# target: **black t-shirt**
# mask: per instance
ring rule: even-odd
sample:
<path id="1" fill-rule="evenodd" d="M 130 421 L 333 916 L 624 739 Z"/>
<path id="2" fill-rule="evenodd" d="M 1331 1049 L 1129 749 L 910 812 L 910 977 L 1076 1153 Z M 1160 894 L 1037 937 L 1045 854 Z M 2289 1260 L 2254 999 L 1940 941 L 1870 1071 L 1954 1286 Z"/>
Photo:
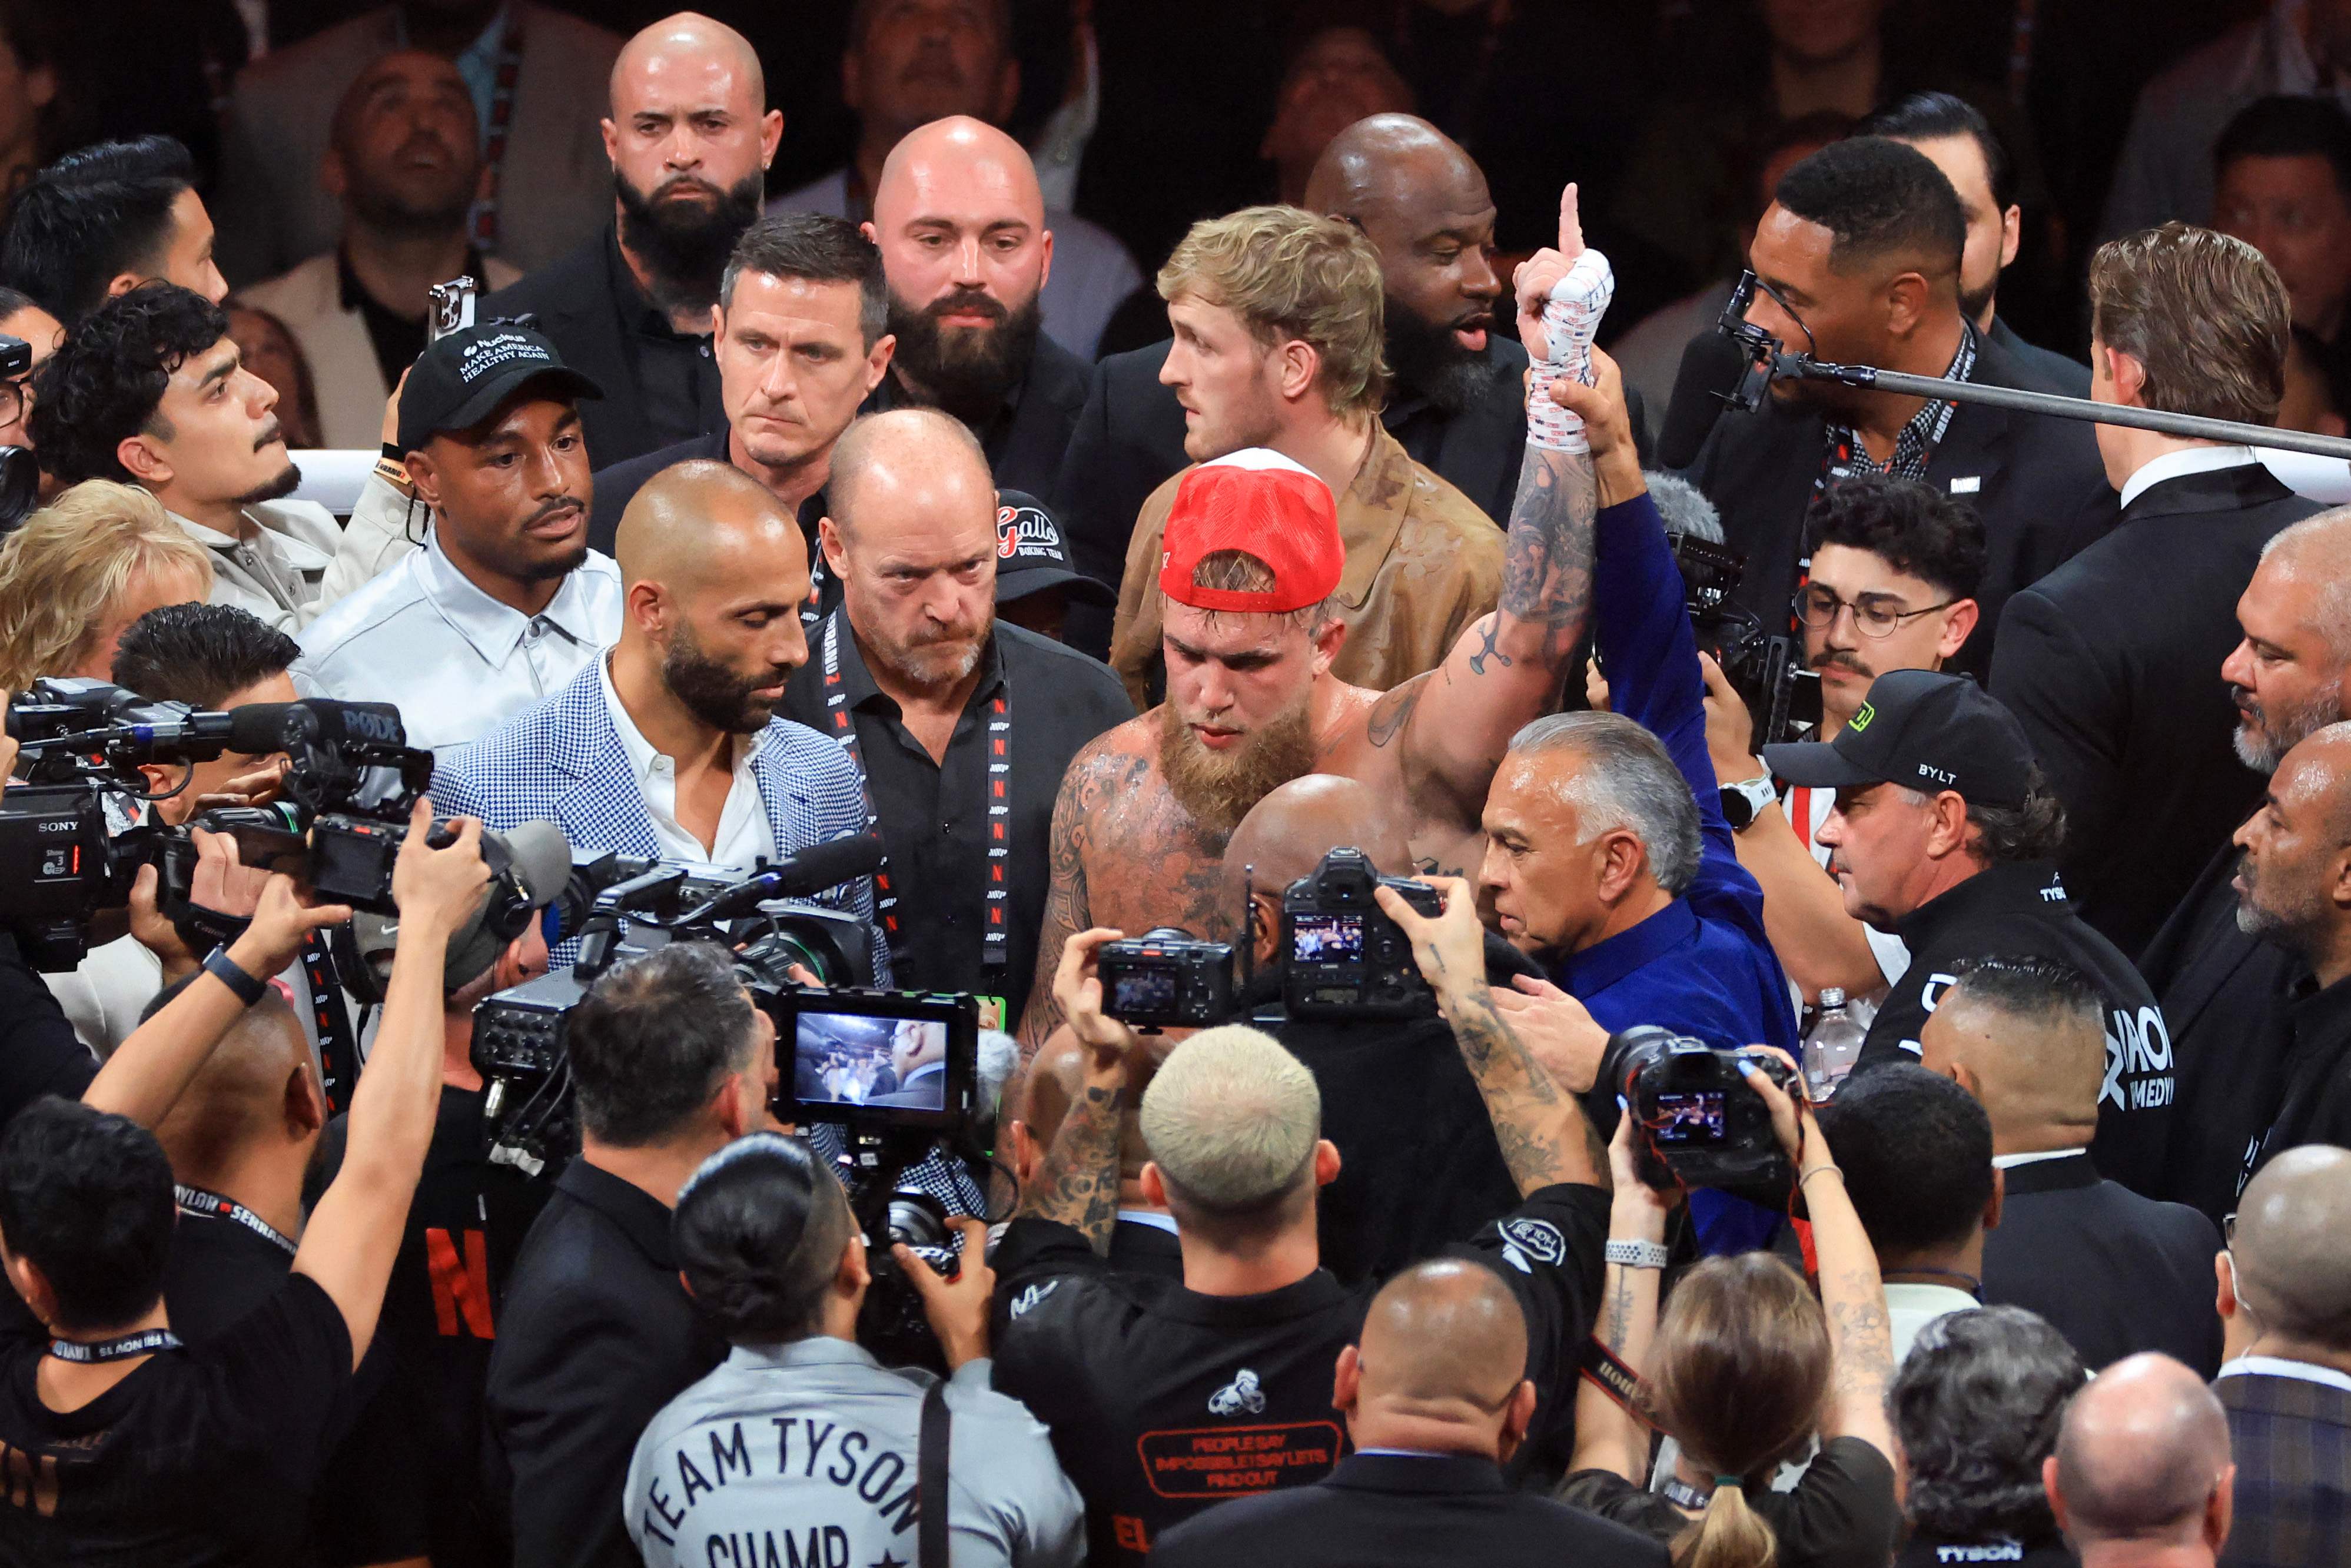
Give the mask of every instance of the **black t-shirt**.
<path id="1" fill-rule="evenodd" d="M 1112 1271 L 1073 1228 L 1029 1218 L 1009 1226 L 994 1260 L 998 1284 L 993 1385 L 1024 1403 L 1050 1430 L 1058 1459 L 1087 1503 L 1091 1563 L 1138 1565 L 1160 1532 L 1217 1500 L 1311 1483 L 1330 1474 L 1347 1445 L 1343 1423 L 1330 1404 L 1336 1354 L 1357 1335 L 1375 1284 L 1343 1285 L 1323 1270 L 1281 1290 L 1241 1298 L 1200 1295 L 1172 1281 Z M 1528 1318 L 1531 1378 L 1544 1404 L 1572 1395 L 1570 1357 L 1590 1333 L 1610 1200 L 1598 1188 L 1562 1185 L 1541 1189 L 1469 1241 L 1441 1251 L 1485 1262 L 1512 1289 Z"/>
<path id="2" fill-rule="evenodd" d="M 1995 863 L 1923 904 L 1893 927 L 1909 949 L 1910 965 L 1881 1006 L 1867 1033 L 1858 1064 L 1861 1069 L 1917 1057 L 1920 1030 L 1962 966 L 1991 955 L 2060 958 L 2082 970 L 2102 995 L 2107 1061 L 2097 1104 L 2098 1127 L 2090 1150 L 2102 1175 L 2144 1194 L 2163 1189 L 2176 1094 L 2172 1046 L 2164 1015 L 2140 972 L 2113 944 L 2080 918 L 2051 862 Z"/>
<path id="3" fill-rule="evenodd" d="M 1964 1541 L 1922 1533 L 1913 1535 L 1895 1560 L 1895 1568 L 2075 1568 L 2079 1559 L 2054 1535 L 2027 1542 L 2009 1540 Z"/>
<path id="4" fill-rule="evenodd" d="M 437 1568 L 465 1568 L 504 1562 L 502 1505 L 488 1497 L 483 1485 L 480 1447 L 489 1358 L 513 1261 L 554 1185 L 487 1160 L 480 1091 L 444 1086 L 434 1131 L 392 1272 L 369 1360 L 386 1360 L 384 1385 L 371 1395 L 327 1470 L 320 1492 L 336 1505 L 319 1510 L 320 1557 L 329 1567 L 429 1556 Z M 345 1126 L 340 1118 L 329 1132 L 329 1164 L 340 1165 Z"/>
<path id="5" fill-rule="evenodd" d="M 342 1315 L 323 1290 L 307 1276 L 297 1275 L 211 1342 L 157 1354 L 98 1398 L 73 1412 L 52 1412 L 41 1403 L 35 1382 L 47 1341 L 17 1336 L 0 1345 L 0 1441 L 8 1448 L 5 1508 L 0 1506 L 0 1564 L 51 1565 L 69 1561 L 137 1563 L 144 1568 L 281 1563 L 298 1551 L 307 1516 L 303 1506 L 351 1386 L 351 1343 Z"/>
<path id="6" fill-rule="evenodd" d="M 0 930 L 0 1128 L 4 1128 L 18 1111 L 47 1093 L 78 1100 L 94 1079 L 99 1064 L 80 1040 L 45 982 L 25 960 L 16 936 Z"/>
<path id="7" fill-rule="evenodd" d="M 1750 1490 L 1747 1495 L 1751 1510 L 1772 1528 L 1778 1545 L 1775 1568 L 1886 1568 L 1902 1525 L 1892 1464 L 1873 1444 L 1847 1436 L 1823 1442 L 1796 1487 L 1791 1491 Z M 1612 1519 L 1625 1516 L 1610 1505 L 1624 1495 L 1641 1490 L 1623 1477 L 1599 1471 L 1581 1471 L 1568 1478 L 1562 1494 Z"/>
<path id="8" fill-rule="evenodd" d="M 166 1267 L 164 1296 L 173 1331 L 186 1344 L 200 1344 L 215 1337 L 281 1290 L 291 1270 L 293 1254 L 276 1242 L 229 1218 L 192 1212 L 183 1205 L 177 1216 Z"/>

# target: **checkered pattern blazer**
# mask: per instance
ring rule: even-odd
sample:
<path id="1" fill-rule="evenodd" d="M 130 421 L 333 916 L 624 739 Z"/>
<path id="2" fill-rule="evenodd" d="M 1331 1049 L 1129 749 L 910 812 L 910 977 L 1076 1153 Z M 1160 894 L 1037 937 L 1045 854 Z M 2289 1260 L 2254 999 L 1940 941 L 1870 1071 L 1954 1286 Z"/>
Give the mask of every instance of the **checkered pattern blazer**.
<path id="1" fill-rule="evenodd" d="M 2224 1568 L 2303 1568 L 2351 1562 L 2351 1392 L 2296 1378 L 2251 1374 L 2221 1377 L 2212 1385 L 2226 1411 L 2237 1468 L 2233 1524 L 2220 1560 Z"/>
<path id="2" fill-rule="evenodd" d="M 477 816 L 490 829 L 505 831 L 530 819 L 552 820 L 573 846 L 640 857 L 658 857 L 659 841 L 603 697 L 598 665 L 592 662 L 567 686 L 472 743 L 443 753 L 430 790 L 438 814 Z M 779 718 L 772 720 L 752 763 L 778 855 L 866 830 L 867 815 L 860 774 L 839 744 L 798 723 Z M 872 921 L 875 897 L 868 877 L 829 892 L 820 901 Z M 877 927 L 872 942 L 878 985 L 893 980 L 887 946 Z M 555 967 L 573 961 L 575 943 L 565 942 L 551 957 Z"/>

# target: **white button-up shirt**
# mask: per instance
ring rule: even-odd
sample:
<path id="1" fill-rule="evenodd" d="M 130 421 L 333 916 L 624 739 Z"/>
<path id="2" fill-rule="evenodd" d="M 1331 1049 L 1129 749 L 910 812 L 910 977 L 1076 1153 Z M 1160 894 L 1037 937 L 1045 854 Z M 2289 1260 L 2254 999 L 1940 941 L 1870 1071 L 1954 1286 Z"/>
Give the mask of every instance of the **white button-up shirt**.
<path id="1" fill-rule="evenodd" d="M 752 873 L 760 860 L 778 857 L 773 830 L 760 790 L 752 760 L 770 732 L 733 737 L 733 779 L 712 843 L 706 846 L 676 818 L 676 765 L 674 759 L 660 752 L 643 735 L 619 698 L 611 678 L 610 656 L 597 661 L 602 692 L 614 729 L 643 798 L 664 859 L 739 876 Z"/>
<path id="2" fill-rule="evenodd" d="M 565 577 L 544 611 L 528 616 L 492 597 L 461 572 L 434 538 L 320 615 L 301 636 L 303 653 L 293 671 L 298 687 L 309 694 L 344 700 L 390 702 L 399 706 L 410 745 L 439 751 L 476 738 L 567 685 L 619 634 L 622 591 L 620 572 L 611 559 L 591 550 L 582 564 Z"/>

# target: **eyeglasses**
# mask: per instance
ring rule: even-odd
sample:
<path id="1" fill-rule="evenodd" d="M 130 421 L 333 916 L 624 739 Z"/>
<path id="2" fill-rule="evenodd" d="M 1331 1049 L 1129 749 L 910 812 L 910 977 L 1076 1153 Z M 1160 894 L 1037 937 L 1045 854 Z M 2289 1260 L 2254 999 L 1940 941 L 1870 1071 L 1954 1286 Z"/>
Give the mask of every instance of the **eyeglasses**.
<path id="1" fill-rule="evenodd" d="M 1846 601 L 1830 589 L 1815 584 L 1800 588 L 1792 599 L 1792 612 L 1806 625 L 1823 630 L 1834 625 L 1841 611 L 1852 611 L 1857 629 L 1865 635 L 1879 638 L 1888 636 L 1903 622 L 1951 606 L 1959 601 L 1948 601 L 1916 610 L 1897 611 L 1875 596 L 1864 596 L 1859 601 Z"/>

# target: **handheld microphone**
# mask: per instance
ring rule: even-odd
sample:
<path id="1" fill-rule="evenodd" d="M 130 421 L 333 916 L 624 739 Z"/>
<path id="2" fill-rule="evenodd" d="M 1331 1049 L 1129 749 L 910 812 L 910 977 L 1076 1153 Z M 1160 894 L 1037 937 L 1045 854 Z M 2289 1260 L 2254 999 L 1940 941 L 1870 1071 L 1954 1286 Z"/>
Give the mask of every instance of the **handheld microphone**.
<path id="1" fill-rule="evenodd" d="M 684 925 L 750 914 L 764 901 L 807 897 L 860 876 L 869 875 L 883 864 L 886 854 L 881 836 L 870 831 L 830 840 L 794 852 L 758 874 L 717 894 L 677 922 Z"/>
<path id="2" fill-rule="evenodd" d="M 1689 467 L 1750 371 L 1751 356 L 1746 348 L 1716 328 L 1710 328 L 1691 340 L 1682 356 L 1656 449 L 1657 461 L 1668 470 Z"/>

